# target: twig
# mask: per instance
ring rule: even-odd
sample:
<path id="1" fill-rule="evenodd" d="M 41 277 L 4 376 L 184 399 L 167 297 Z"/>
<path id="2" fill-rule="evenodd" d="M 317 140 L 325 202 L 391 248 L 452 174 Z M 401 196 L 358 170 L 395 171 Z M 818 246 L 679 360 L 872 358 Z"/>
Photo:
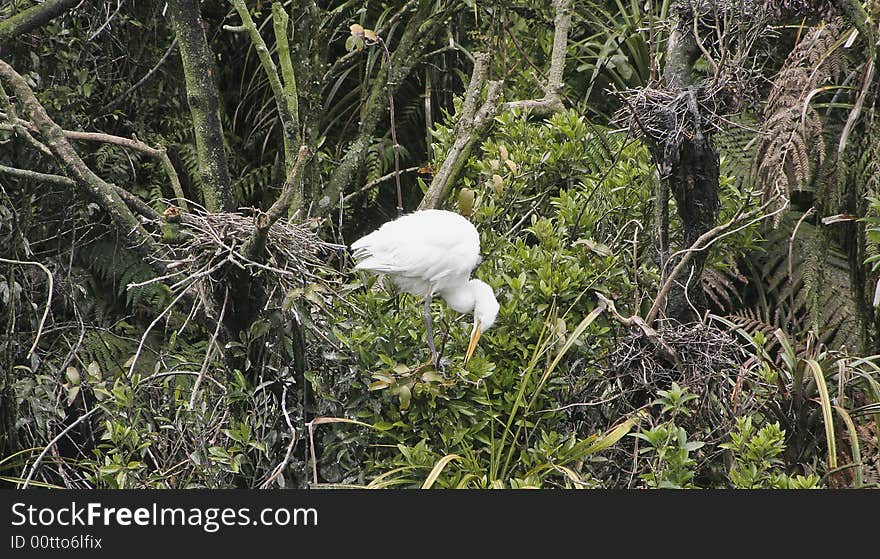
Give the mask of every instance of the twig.
<path id="1" fill-rule="evenodd" d="M 46 446 L 36 459 L 33 464 L 21 488 L 26 490 L 37 468 L 48 451 L 64 436 L 75 427 L 96 412 L 102 409 L 101 407 L 96 407 L 81 416 L 75 421 L 69 425 L 55 436 Z"/>
<path id="2" fill-rule="evenodd" d="M 0 257 L 0 262 L 22 265 L 31 265 L 39 267 L 47 276 L 48 280 L 48 292 L 46 305 L 40 321 L 38 327 L 35 339 L 27 355 L 29 359 L 36 348 L 51 306 L 54 288 L 54 282 L 52 274 L 46 266 L 38 262 L 32 261 L 23 261 L 4 258 Z"/>
<path id="3" fill-rule="evenodd" d="M 403 209 L 402 191 L 400 177 L 400 148 L 397 137 L 395 117 L 394 94 L 394 84 L 391 72 L 387 72 L 387 85 L 389 105 L 390 128 L 392 139 L 394 159 L 394 176 L 396 185 L 398 217 L 403 215 L 404 207 Z M 381 37 L 377 35 L 378 41 L 384 51 L 386 62 L 389 68 L 391 67 L 391 54 L 385 42 Z"/>
<path id="4" fill-rule="evenodd" d="M 313 482 L 316 486 L 318 483 L 318 478 L 316 460 L 316 456 L 314 443 L 313 430 L 313 426 L 312 422 L 307 423 L 309 438 L 309 449 L 311 458 L 313 477 Z"/>
<path id="5" fill-rule="evenodd" d="M 354 191 L 348 194 L 343 197 L 343 203 L 371 189 L 379 184 L 396 176 L 402 174 L 416 171 L 420 168 L 418 166 L 414 166 L 389 173 L 371 181 Z"/>
<path id="6" fill-rule="evenodd" d="M 152 329 L 173 307 L 176 303 L 186 295 L 194 283 L 194 281 L 184 288 L 177 296 L 148 326 L 145 330 L 143 335 L 140 340 L 138 347 L 132 359 L 131 365 L 129 369 L 128 376 L 131 378 L 147 337 Z"/>
<path id="7" fill-rule="evenodd" d="M 707 249 L 718 240 L 730 234 L 761 220 L 774 216 L 787 206 L 783 206 L 768 214 L 762 215 L 755 221 L 751 221 L 732 231 L 727 231 L 742 220 L 746 220 L 761 213 L 777 200 L 776 196 L 746 214 L 737 213 L 732 219 L 725 223 L 717 226 L 702 234 L 689 248 L 678 251 L 670 257 L 670 261 L 680 255 L 681 258 L 665 280 L 645 320 L 649 324 L 653 323 L 676 279 L 690 259 L 695 253 Z"/>
<path id="8" fill-rule="evenodd" d="M 176 36 L 165 52 L 155 65 L 143 77 L 112 101 L 100 109 L 107 112 L 114 110 L 123 100 L 134 91 L 150 80 L 158 71 L 172 53 L 178 42 Z"/>
<path id="9" fill-rule="evenodd" d="M 212 353 L 217 341 L 226 311 L 229 290 L 228 285 L 224 292 L 224 298 L 220 313 L 215 330 L 209 342 L 201 368 L 192 390 L 191 398 L 189 404 L 189 411 L 194 409 L 196 397 L 201 384 L 205 376 Z"/>
<path id="10" fill-rule="evenodd" d="M 120 10 L 124 4 L 126 0 L 117 0 L 117 6 L 115 10 L 97 30 L 89 37 L 88 36 L 87 42 L 92 41 L 96 37 L 109 25 L 112 20 Z"/>
<path id="11" fill-rule="evenodd" d="M 282 473 L 289 461 L 297 441 L 297 432 L 290 419 L 286 404 L 287 386 L 285 383 L 282 393 L 282 411 L 287 425 L 290 430 L 291 436 L 291 440 L 287 448 L 283 459 L 273 471 L 271 475 L 260 485 L 260 489 L 267 489 L 272 482 Z"/>

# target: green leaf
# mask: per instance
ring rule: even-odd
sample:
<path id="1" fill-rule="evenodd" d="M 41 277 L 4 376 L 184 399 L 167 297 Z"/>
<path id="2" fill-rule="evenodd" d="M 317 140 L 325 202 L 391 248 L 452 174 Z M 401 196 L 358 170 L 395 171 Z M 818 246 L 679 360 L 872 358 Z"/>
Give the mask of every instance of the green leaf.
<path id="1" fill-rule="evenodd" d="M 462 458 L 455 454 L 451 454 L 445 456 L 438 460 L 425 480 L 421 487 L 423 489 L 430 489 L 445 467 L 453 460 L 459 460 Z"/>
<path id="2" fill-rule="evenodd" d="M 823 415 L 828 453 L 827 459 L 829 468 L 833 469 L 837 467 L 837 462 L 836 443 L 831 405 L 829 394 L 823 371 L 818 362 L 813 359 L 807 359 L 806 363 L 812 373 L 815 380 L 819 395 Z"/>
<path id="3" fill-rule="evenodd" d="M 401 410 L 406 410 L 410 407 L 411 399 L 411 391 L 408 385 L 400 385 L 398 395 L 400 402 L 400 406 L 399 406 Z"/>

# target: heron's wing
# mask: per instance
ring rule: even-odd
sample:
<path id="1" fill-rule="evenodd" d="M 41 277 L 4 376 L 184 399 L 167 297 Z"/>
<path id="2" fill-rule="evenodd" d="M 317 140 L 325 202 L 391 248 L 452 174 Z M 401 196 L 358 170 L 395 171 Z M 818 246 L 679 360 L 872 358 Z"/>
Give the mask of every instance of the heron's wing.
<path id="1" fill-rule="evenodd" d="M 382 273 L 387 273 L 433 284 L 457 277 L 468 276 L 479 260 L 479 237 L 477 231 L 466 219 L 450 212 L 421 211 L 385 224 L 378 230 L 353 243 L 354 256 L 358 263 L 356 268 Z"/>

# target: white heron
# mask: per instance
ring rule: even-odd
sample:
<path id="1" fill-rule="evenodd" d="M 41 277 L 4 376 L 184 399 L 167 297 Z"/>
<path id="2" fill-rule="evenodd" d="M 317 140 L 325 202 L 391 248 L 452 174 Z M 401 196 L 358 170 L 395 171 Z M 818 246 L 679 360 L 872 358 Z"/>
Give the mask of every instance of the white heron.
<path id="1" fill-rule="evenodd" d="M 470 359 L 481 335 L 495 323 L 500 306 L 491 287 L 480 279 L 470 279 L 470 274 L 481 260 L 479 235 L 475 227 L 464 217 L 454 212 L 433 209 L 417 211 L 385 223 L 380 228 L 356 241 L 351 246 L 356 262 L 355 269 L 387 274 L 401 290 L 424 298 L 423 315 L 427 333 L 427 339 L 435 367 L 440 365 L 434 343 L 430 304 L 435 294 L 443 298 L 449 307 L 460 313 L 473 312 L 474 323 L 464 362 Z"/>

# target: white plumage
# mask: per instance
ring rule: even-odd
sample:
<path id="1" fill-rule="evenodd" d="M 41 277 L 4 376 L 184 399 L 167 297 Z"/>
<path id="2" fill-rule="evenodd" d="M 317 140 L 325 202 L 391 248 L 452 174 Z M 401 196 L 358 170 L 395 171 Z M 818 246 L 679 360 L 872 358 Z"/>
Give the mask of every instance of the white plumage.
<path id="1" fill-rule="evenodd" d="M 430 307 L 433 295 L 440 295 L 455 312 L 474 312 L 474 327 L 465 360 L 471 356 L 481 333 L 493 325 L 497 316 L 499 305 L 490 286 L 479 280 L 470 278 L 470 274 L 481 260 L 479 235 L 475 227 L 460 214 L 444 210 L 422 210 L 404 216 L 384 224 L 378 229 L 350 245 L 357 264 L 354 269 L 387 274 L 401 290 L 425 298 L 423 315 L 426 325 L 429 345 L 436 364 L 436 351 L 434 347 Z"/>

